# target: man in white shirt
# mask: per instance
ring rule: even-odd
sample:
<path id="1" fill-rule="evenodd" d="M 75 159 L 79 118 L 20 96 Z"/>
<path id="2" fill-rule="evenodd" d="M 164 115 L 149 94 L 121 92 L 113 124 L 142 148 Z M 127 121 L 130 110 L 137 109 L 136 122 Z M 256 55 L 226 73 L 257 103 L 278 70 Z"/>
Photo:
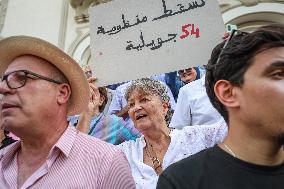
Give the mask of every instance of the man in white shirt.
<path id="1" fill-rule="evenodd" d="M 216 109 L 212 106 L 206 93 L 205 82 L 205 75 L 200 79 L 192 82 L 188 84 L 181 88 L 178 97 L 175 111 L 171 120 L 170 127 L 178 129 L 182 129 L 184 126 L 201 125 L 213 124 L 223 119 Z"/>

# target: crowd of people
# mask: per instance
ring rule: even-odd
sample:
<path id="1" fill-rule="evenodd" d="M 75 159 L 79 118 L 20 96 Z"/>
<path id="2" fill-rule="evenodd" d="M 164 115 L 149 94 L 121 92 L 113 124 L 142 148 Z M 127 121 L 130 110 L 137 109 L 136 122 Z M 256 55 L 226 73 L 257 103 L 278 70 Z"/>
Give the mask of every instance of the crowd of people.
<path id="1" fill-rule="evenodd" d="M 0 135 L 1 144 L 0 157 L 0 188 L 112 188 L 124 189 L 133 188 L 194 188 L 198 189 L 209 188 L 284 188 L 284 107 L 282 102 L 284 98 L 284 24 L 270 24 L 250 33 L 235 30 L 227 36 L 225 40 L 214 48 L 207 65 L 177 71 L 104 87 L 96 87 L 95 80 L 104 78 L 95 78 L 90 71 L 83 68 L 59 48 L 41 39 L 25 36 L 8 37 L 0 41 L 0 75 L 1 112 Z"/>

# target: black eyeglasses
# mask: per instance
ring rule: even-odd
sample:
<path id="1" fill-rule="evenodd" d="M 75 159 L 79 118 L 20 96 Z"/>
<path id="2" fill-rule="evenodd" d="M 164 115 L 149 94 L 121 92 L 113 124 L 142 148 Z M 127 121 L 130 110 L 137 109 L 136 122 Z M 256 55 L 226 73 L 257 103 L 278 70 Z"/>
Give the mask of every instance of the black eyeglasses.
<path id="1" fill-rule="evenodd" d="M 10 89 L 17 89 L 22 87 L 25 85 L 28 78 L 31 79 L 35 79 L 35 77 L 41 79 L 58 84 L 62 84 L 63 83 L 46 77 L 32 72 L 27 70 L 18 70 L 9 73 L 1 77 L 1 82 L 6 81 L 7 85 Z"/>
<path id="2" fill-rule="evenodd" d="M 219 55 L 215 65 L 214 66 L 219 64 L 220 58 L 223 53 L 223 51 L 227 46 L 228 44 L 234 36 L 239 35 L 244 36 L 250 33 L 238 30 L 233 29 L 229 37 L 226 41 Z"/>

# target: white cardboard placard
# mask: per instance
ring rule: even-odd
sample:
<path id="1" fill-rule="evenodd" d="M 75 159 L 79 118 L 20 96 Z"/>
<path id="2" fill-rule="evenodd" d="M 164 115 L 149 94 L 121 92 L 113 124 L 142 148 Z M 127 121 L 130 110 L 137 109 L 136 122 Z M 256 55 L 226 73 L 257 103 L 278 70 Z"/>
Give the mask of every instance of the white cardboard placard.
<path id="1" fill-rule="evenodd" d="M 199 0 L 195 1 L 189 0 L 116 0 L 90 8 L 90 22 L 91 50 L 92 64 L 90 65 L 94 74 L 98 79 L 98 85 L 101 86 L 135 79 L 195 66 L 207 64 L 209 58 L 212 50 L 220 41 L 225 29 L 217 0 Z"/>

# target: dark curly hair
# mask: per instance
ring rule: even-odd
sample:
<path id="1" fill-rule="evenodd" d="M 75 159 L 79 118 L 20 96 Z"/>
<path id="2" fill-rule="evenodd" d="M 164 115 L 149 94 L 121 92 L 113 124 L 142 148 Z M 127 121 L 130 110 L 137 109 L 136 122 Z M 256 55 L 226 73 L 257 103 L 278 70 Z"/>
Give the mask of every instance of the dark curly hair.
<path id="1" fill-rule="evenodd" d="M 223 117 L 226 122 L 229 123 L 229 117 L 228 112 L 224 105 L 219 101 L 214 92 L 214 86 L 218 80 L 225 80 L 229 81 L 232 85 L 237 86 L 241 86 L 244 82 L 244 75 L 247 70 L 251 65 L 254 57 L 259 53 L 265 50 L 277 47 L 284 47 L 284 24 L 271 24 L 259 28 L 255 31 L 246 35 L 238 34 L 232 38 L 227 44 L 225 48 L 223 48 L 225 42 L 220 43 L 214 48 L 212 52 L 211 57 L 206 67 L 207 70 L 206 75 L 206 80 L 205 84 L 207 93 L 212 104 L 218 111 Z"/>

